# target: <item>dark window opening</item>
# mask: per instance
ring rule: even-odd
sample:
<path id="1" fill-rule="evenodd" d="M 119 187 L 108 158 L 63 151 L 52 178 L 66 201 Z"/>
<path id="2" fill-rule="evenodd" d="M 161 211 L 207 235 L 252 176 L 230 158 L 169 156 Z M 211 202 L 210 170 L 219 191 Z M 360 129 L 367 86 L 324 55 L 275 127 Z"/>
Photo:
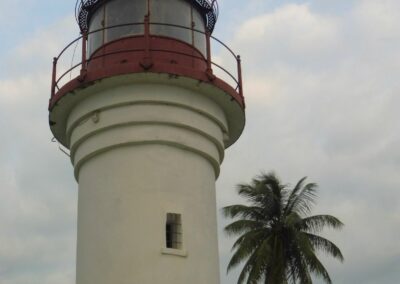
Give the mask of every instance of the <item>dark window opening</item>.
<path id="1" fill-rule="evenodd" d="M 166 246 L 167 248 L 176 249 L 182 249 L 182 230 L 181 215 L 179 214 L 175 214 L 169 213 L 167 214 L 166 227 Z"/>

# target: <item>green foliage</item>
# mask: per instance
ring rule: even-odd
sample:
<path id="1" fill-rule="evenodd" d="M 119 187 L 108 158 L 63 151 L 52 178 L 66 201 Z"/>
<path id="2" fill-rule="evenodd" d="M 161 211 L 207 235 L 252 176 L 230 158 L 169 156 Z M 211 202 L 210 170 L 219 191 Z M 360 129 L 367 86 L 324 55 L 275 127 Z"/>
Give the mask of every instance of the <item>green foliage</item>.
<path id="1" fill-rule="evenodd" d="M 225 227 L 225 232 L 230 236 L 239 236 L 232 248 L 233 255 L 227 267 L 228 272 L 243 262 L 244 266 L 239 276 L 238 284 L 255 284 L 259 283 L 272 284 L 281 284 L 296 283 L 307 284 L 312 283 L 311 273 L 321 278 L 327 283 L 332 283 L 330 276 L 316 255 L 317 250 L 323 252 L 341 261 L 345 260 L 340 249 L 330 241 L 318 235 L 326 226 L 335 229 L 341 229 L 344 225 L 336 218 L 329 215 L 321 215 L 309 216 L 316 199 L 317 183 L 306 183 L 306 178 L 302 178 L 293 189 L 289 189 L 287 185 L 282 184 L 273 172 L 253 179 L 250 184 L 241 184 L 237 186 L 238 194 L 246 199 L 250 205 L 234 205 L 223 208 L 224 216 L 235 220 Z"/>

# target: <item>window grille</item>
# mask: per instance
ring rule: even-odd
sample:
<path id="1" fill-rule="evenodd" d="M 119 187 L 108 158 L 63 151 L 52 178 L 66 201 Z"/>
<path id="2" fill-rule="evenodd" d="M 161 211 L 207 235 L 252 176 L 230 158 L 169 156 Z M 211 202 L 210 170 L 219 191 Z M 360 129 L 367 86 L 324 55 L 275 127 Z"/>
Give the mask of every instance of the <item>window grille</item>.
<path id="1" fill-rule="evenodd" d="M 182 228 L 181 215 L 179 214 L 168 213 L 167 215 L 166 224 L 166 246 L 167 248 L 176 249 L 182 249 Z"/>

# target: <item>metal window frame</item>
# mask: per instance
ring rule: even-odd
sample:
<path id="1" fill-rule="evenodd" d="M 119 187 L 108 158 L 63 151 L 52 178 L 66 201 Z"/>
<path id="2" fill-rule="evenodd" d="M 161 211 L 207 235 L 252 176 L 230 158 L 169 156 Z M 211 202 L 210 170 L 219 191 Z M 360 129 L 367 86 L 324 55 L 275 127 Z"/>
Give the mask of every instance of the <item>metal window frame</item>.
<path id="1" fill-rule="evenodd" d="M 182 227 L 182 216 L 181 214 L 173 213 L 167 213 L 166 218 L 166 247 L 172 249 L 181 249 L 183 245 L 182 234 L 183 236 Z"/>

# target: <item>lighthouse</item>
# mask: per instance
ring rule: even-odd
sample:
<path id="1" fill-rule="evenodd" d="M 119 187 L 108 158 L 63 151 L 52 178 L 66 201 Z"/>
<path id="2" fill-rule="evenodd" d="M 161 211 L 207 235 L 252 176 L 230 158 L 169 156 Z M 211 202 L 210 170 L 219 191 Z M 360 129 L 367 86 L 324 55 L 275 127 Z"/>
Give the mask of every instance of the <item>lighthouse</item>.
<path id="1" fill-rule="evenodd" d="M 219 176 L 225 150 L 239 138 L 245 126 L 245 108 L 240 57 L 212 34 L 218 18 L 218 5 L 216 0 L 80 0 L 75 9 L 81 36 L 73 41 L 54 58 L 49 111 L 49 124 L 55 139 L 68 150 L 78 185 L 78 214 L 76 284 L 219 284 L 219 270 L 215 181 Z M 213 61 L 213 48 L 227 51 L 234 63 L 224 66 Z M 71 49 L 79 60 L 77 64 L 66 66 L 61 61 L 70 59 L 68 53 Z"/>

